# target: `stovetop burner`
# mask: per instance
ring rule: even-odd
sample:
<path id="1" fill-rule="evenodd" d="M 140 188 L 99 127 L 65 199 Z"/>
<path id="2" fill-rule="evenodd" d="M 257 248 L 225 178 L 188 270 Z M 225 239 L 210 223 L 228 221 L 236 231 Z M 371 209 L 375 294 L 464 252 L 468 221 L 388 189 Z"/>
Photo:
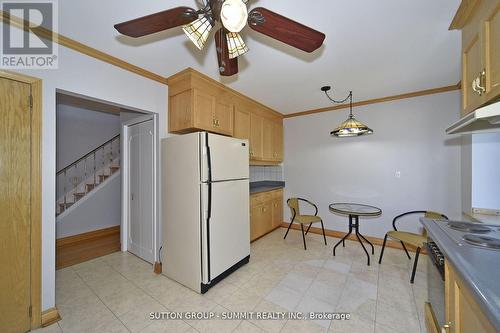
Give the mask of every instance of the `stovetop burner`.
<path id="1" fill-rule="evenodd" d="M 466 234 L 463 236 L 463 240 L 473 245 L 475 245 L 487 248 L 500 250 L 500 239 L 492 237 L 481 235 L 470 234 Z"/>
<path id="2" fill-rule="evenodd" d="M 482 225 L 473 223 L 463 222 L 454 221 L 450 221 L 449 223 L 448 221 L 448 226 L 453 229 L 465 232 L 474 233 L 488 233 L 492 231 L 492 228 Z"/>

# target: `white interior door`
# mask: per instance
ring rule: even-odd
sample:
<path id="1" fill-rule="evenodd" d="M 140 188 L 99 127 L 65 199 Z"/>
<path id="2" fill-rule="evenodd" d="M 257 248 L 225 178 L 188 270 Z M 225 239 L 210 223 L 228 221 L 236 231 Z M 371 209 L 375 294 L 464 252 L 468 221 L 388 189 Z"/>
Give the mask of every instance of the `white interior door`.
<path id="1" fill-rule="evenodd" d="M 128 191 L 129 195 L 128 204 L 129 202 L 128 241 L 128 250 L 132 253 L 147 261 L 152 263 L 154 259 L 154 192 L 153 180 L 154 170 L 154 158 L 153 154 L 154 144 L 154 124 L 153 119 L 129 126 L 128 145 L 129 166 L 128 179 L 129 188 Z"/>
<path id="2" fill-rule="evenodd" d="M 211 210 L 211 217 L 209 223 L 209 236 L 210 278 L 213 279 L 250 254 L 250 236 L 249 213 L 249 180 L 237 180 L 235 181 L 229 181 L 212 183 Z"/>

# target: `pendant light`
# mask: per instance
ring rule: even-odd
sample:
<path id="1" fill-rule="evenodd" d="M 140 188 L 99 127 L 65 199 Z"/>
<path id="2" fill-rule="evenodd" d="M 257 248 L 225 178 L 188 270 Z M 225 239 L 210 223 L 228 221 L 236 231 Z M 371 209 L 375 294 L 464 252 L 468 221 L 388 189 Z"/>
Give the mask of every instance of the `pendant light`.
<path id="1" fill-rule="evenodd" d="M 373 130 L 367 126 L 356 119 L 354 117 L 352 113 L 352 91 L 350 91 L 348 96 L 342 100 L 335 100 L 329 96 L 328 91 L 332 88 L 329 86 L 324 86 L 320 89 L 322 90 L 330 101 L 337 104 L 341 104 L 349 100 L 349 116 L 347 120 L 342 123 L 330 133 L 331 136 L 340 137 L 350 137 L 373 134 Z"/>

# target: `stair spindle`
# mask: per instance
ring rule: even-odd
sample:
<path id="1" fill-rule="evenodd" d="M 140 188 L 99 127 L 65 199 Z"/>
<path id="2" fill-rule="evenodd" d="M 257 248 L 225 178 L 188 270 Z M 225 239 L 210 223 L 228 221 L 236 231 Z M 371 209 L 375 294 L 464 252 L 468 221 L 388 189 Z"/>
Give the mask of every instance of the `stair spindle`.
<path id="1" fill-rule="evenodd" d="M 87 191 L 87 186 L 85 185 L 87 181 L 87 157 L 85 157 L 84 160 L 84 188 L 85 186 L 84 191 L 85 194 Z"/>
<path id="2" fill-rule="evenodd" d="M 64 194 L 64 210 L 66 207 L 67 201 L 66 197 L 67 193 L 67 172 L 65 168 L 64 173 L 64 190 L 63 188 Z"/>
<path id="3" fill-rule="evenodd" d="M 94 175 L 93 187 L 95 187 L 96 181 L 96 153 L 94 150 L 93 155 L 93 177 Z"/>
<path id="4" fill-rule="evenodd" d="M 101 182 L 104 181 L 105 173 L 105 148 L 103 145 L 102 150 L 102 178 Z"/>

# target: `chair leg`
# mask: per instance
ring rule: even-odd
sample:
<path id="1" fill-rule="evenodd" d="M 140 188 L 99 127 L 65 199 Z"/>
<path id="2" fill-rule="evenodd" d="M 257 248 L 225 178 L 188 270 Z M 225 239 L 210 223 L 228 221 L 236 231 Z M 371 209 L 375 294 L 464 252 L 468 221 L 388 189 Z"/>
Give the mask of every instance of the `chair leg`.
<path id="1" fill-rule="evenodd" d="M 410 256 L 408 251 L 404 243 L 401 241 L 402 246 L 409 260 L 411 260 L 411 256 Z"/>
<path id="2" fill-rule="evenodd" d="M 284 239 L 286 239 L 288 233 L 293 222 L 292 220 L 289 224 L 289 225 L 285 234 Z"/>
<path id="3" fill-rule="evenodd" d="M 378 263 L 381 264 L 381 263 L 383 256 L 384 250 L 385 248 L 388 235 L 386 234 L 384 238 L 384 239 L 380 255 Z"/>
<path id="4" fill-rule="evenodd" d="M 307 250 L 306 245 L 304 230 L 302 222 L 301 224 L 300 222 L 301 228 L 303 241 L 304 245 L 304 249 Z"/>
<path id="5" fill-rule="evenodd" d="M 321 225 L 323 234 L 324 240 L 325 245 L 327 245 L 327 243 L 325 233 L 323 222 L 321 219 Z"/>
<path id="6" fill-rule="evenodd" d="M 307 235 L 312 225 L 312 224 L 311 222 L 307 229 L 305 233 Z"/>
<path id="7" fill-rule="evenodd" d="M 414 279 L 416 271 L 418 260 L 421 248 L 419 246 L 416 250 L 416 252 L 414 262 L 412 273 L 410 281 L 411 285 L 412 284 L 414 283 Z"/>

